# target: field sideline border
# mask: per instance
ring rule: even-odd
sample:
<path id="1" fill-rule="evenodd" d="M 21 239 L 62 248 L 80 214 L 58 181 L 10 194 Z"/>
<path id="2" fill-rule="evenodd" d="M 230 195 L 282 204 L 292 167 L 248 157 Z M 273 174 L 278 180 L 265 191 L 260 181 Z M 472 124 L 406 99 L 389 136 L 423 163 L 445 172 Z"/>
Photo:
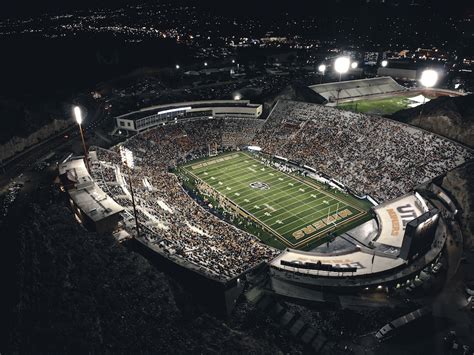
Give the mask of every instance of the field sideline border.
<path id="1" fill-rule="evenodd" d="M 347 219 L 335 226 L 331 225 L 326 226 L 330 228 L 325 228 L 320 231 L 297 243 L 292 243 L 286 238 L 248 211 L 210 185 L 205 181 L 190 171 L 189 167 L 209 160 L 209 158 L 201 160 L 198 162 L 191 162 L 180 167 L 193 177 L 210 188 L 250 217 L 253 221 L 261 225 L 276 237 L 285 245 L 292 248 L 298 248 L 305 244 L 309 244 L 319 239 L 332 228 L 340 227 L 352 222 L 356 219 L 362 218 L 367 212 L 340 197 L 329 193 L 323 190 L 318 186 L 303 179 L 294 176 L 271 167 L 273 169 L 285 175 L 291 179 L 294 179 L 301 183 L 310 187 L 331 198 L 357 210 L 360 213 Z M 260 163 L 257 159 L 249 155 L 246 152 L 239 151 L 235 152 L 228 152 L 223 155 L 234 154 L 241 154 L 248 158 Z"/>

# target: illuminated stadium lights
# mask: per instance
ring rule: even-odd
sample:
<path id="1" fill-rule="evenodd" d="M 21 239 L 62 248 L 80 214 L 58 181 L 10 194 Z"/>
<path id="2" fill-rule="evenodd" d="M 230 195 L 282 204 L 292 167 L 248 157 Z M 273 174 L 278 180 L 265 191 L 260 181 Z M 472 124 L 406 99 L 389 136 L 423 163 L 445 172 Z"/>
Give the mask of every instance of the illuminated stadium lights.
<path id="1" fill-rule="evenodd" d="M 326 69 L 326 65 L 322 64 L 320 64 L 318 68 L 318 71 L 322 74 L 320 78 L 320 83 L 322 83 L 322 79 L 325 73 Z"/>
<path id="2" fill-rule="evenodd" d="M 341 81 L 342 74 L 347 73 L 350 67 L 350 61 L 349 57 L 340 57 L 335 60 L 335 71 L 339 73 L 339 81 Z"/>
<path id="3" fill-rule="evenodd" d="M 82 124 L 82 119 L 83 121 L 82 114 L 81 110 L 79 106 L 75 106 L 73 112 L 74 110 L 74 115 L 77 123 L 80 125 Z"/>
<path id="4" fill-rule="evenodd" d="M 423 71 L 419 81 L 424 87 L 429 88 L 435 86 L 438 80 L 438 74 L 435 70 L 431 69 L 428 69 Z"/>
<path id="5" fill-rule="evenodd" d="M 208 64 L 207 62 L 206 62 L 204 62 L 204 66 L 206 66 L 207 68 Z"/>
<path id="6" fill-rule="evenodd" d="M 86 146 L 83 132 L 82 127 L 83 118 L 82 116 L 82 112 L 79 106 L 75 106 L 73 110 L 76 122 L 78 123 L 82 143 L 84 152 L 84 157 L 86 165 L 87 170 L 90 171 L 89 166 L 87 154 L 87 150 Z"/>
<path id="7" fill-rule="evenodd" d="M 381 63 L 381 64 L 382 67 L 386 67 L 388 65 L 388 61 L 387 60 L 383 60 Z"/>
<path id="8" fill-rule="evenodd" d="M 348 57 L 340 57 L 335 60 L 334 67 L 335 67 L 335 71 L 339 73 L 339 81 L 341 81 L 343 73 L 347 73 L 350 67 L 350 58 Z M 336 106 L 338 105 L 339 97 L 341 89 L 337 90 Z"/>
<path id="9" fill-rule="evenodd" d="M 438 74 L 435 70 L 431 69 L 427 69 L 423 71 L 419 81 L 420 81 L 421 85 L 425 87 L 426 88 L 430 88 L 436 85 L 436 84 L 438 80 Z M 420 113 L 418 117 L 418 124 L 420 124 L 420 122 L 426 100 L 426 98 L 424 94 L 423 97 L 423 104 L 422 102 Z"/>
<path id="10" fill-rule="evenodd" d="M 356 62 L 352 62 L 351 64 L 351 68 L 354 69 L 356 69 L 358 67 L 358 63 Z"/>
<path id="11" fill-rule="evenodd" d="M 235 64 L 235 59 L 232 59 L 232 63 Z"/>
<path id="12" fill-rule="evenodd" d="M 180 69 L 180 65 L 178 64 L 176 64 L 175 68 L 179 70 Z"/>

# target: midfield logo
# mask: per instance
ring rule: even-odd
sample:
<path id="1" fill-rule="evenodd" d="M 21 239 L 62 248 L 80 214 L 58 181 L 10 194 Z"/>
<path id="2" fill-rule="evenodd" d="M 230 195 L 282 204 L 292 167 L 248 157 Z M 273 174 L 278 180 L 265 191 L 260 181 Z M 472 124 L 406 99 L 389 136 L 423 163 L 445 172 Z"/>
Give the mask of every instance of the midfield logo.
<path id="1" fill-rule="evenodd" d="M 270 186 L 267 184 L 262 182 L 256 181 L 258 182 L 253 182 L 249 184 L 250 187 L 254 189 L 266 190 L 270 189 Z"/>

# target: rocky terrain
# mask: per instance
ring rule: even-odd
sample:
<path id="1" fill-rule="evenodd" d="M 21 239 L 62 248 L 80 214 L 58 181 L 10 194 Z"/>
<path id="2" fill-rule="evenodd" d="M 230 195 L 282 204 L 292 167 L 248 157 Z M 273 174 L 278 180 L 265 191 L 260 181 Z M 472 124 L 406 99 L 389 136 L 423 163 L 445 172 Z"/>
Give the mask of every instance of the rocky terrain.
<path id="1" fill-rule="evenodd" d="M 457 141 L 469 146 L 474 147 L 474 94 L 464 96 L 454 97 L 443 96 L 428 102 L 424 105 L 423 111 L 420 118 L 421 106 L 396 112 L 391 118 L 420 127 L 427 130 Z"/>
<path id="2" fill-rule="evenodd" d="M 460 208 L 460 219 L 463 235 L 465 247 L 468 249 L 474 250 L 474 162 L 470 162 L 448 173 L 444 178 L 442 183 L 442 187 L 449 192 L 456 202 L 458 207 Z"/>
<path id="3" fill-rule="evenodd" d="M 319 104 L 323 104 L 326 102 L 325 98 L 320 95 L 308 87 L 308 86 L 301 83 L 296 83 L 289 85 L 276 95 L 266 98 L 264 104 L 264 110 L 268 113 L 278 100 L 286 100 L 299 101 Z"/>
<path id="4" fill-rule="evenodd" d="M 454 97 L 443 96 L 426 103 L 420 118 L 421 106 L 414 108 L 400 111 L 391 116 L 394 119 L 417 126 L 462 143 L 474 148 L 474 94 L 464 96 Z M 449 172 L 443 179 L 442 186 L 455 200 L 460 210 L 460 220 L 463 231 L 464 240 L 467 248 L 474 248 L 474 162 L 471 162 Z"/>

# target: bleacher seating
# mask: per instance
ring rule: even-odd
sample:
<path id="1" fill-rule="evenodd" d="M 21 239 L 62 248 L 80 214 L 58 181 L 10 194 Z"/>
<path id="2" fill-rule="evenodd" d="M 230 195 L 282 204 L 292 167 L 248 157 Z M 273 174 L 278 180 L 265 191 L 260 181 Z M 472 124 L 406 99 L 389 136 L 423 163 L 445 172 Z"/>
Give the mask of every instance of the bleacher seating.
<path id="1" fill-rule="evenodd" d="M 329 101 L 334 101 L 337 97 L 341 100 L 361 97 L 375 95 L 394 93 L 396 92 L 405 91 L 406 89 L 390 77 L 379 77 L 375 78 L 328 83 L 310 86 L 310 88 L 322 96 Z"/>

